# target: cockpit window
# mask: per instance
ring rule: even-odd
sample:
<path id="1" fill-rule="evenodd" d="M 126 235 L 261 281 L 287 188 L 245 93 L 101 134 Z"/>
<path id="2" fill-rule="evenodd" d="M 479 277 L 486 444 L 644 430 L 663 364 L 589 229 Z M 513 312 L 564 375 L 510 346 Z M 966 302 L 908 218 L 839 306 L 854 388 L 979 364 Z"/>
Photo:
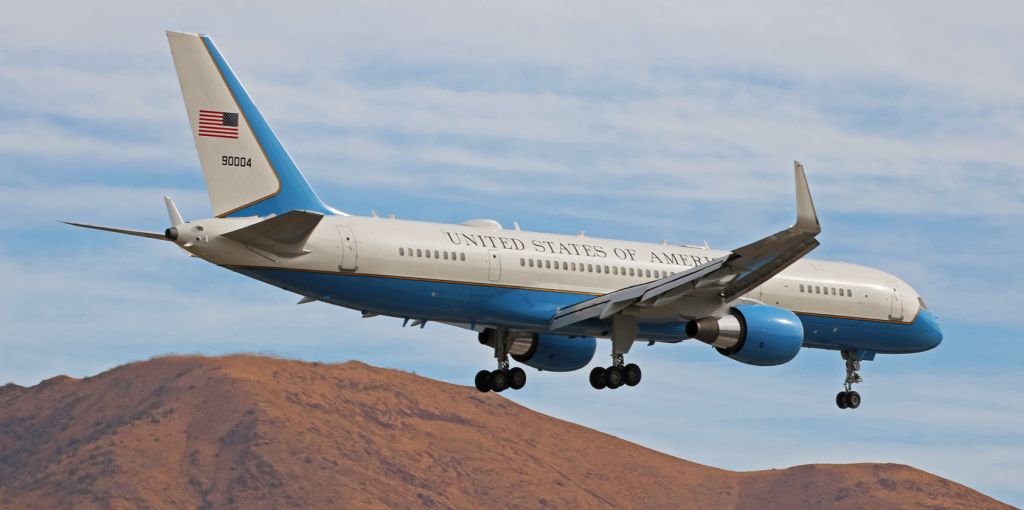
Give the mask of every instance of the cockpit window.
<path id="1" fill-rule="evenodd" d="M 922 309 L 926 310 L 930 309 L 928 307 L 922 298 L 919 295 L 918 300 L 920 305 Z"/>

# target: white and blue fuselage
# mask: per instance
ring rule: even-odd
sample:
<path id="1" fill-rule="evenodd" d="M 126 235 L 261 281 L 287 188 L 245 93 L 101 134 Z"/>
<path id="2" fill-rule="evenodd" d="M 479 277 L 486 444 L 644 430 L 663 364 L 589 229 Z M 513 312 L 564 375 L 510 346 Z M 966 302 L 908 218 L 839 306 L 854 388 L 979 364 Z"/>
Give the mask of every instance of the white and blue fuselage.
<path id="1" fill-rule="evenodd" d="M 190 237 L 182 236 L 177 241 L 199 258 L 307 297 L 370 314 L 454 324 L 544 332 L 555 311 L 589 298 L 698 266 L 728 253 L 716 250 L 501 229 L 495 221 L 472 221 L 466 226 L 381 218 L 334 215 L 325 217 L 308 239 L 308 253 L 298 257 L 280 257 L 218 237 L 218 231 L 227 232 L 257 222 L 259 218 L 230 218 L 193 221 L 178 230 L 192 229 Z M 942 339 L 938 323 L 916 291 L 901 279 L 881 271 L 854 264 L 802 259 L 739 299 L 792 310 L 804 325 L 804 347 L 909 354 L 934 348 Z M 639 339 L 674 343 L 688 338 L 684 331 L 687 321 L 724 310 L 693 310 L 688 316 L 665 310 L 641 317 Z M 608 337 L 607 326 L 594 319 L 559 331 L 567 335 Z"/>

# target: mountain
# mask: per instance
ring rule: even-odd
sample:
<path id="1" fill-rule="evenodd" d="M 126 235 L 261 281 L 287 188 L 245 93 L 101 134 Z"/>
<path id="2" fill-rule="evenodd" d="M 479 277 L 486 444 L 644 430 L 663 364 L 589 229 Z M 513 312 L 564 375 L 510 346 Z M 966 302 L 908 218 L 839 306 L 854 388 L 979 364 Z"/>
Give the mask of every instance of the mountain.
<path id="1" fill-rule="evenodd" d="M 497 395 L 361 363 L 323 364 L 244 355 L 221 357 L 165 357 L 122 366 L 89 378 L 54 377 L 28 389 L 10 384 L 0 388 L 0 508 L 484 508 L 996 508 L 1011 508 L 964 486 L 907 466 L 890 464 L 810 465 L 778 470 L 738 473 L 689 462 L 574 424 L 539 414 Z"/>

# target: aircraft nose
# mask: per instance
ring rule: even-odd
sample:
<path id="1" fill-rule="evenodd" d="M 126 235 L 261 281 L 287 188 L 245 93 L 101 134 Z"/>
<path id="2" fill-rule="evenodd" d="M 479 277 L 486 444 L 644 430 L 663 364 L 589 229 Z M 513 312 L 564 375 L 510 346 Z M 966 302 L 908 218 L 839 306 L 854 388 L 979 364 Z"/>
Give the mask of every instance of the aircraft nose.
<path id="1" fill-rule="evenodd" d="M 928 310 L 921 310 L 919 319 L 922 323 L 920 338 L 922 350 L 929 350 L 935 348 L 942 342 L 943 334 L 938 320 L 932 312 Z"/>

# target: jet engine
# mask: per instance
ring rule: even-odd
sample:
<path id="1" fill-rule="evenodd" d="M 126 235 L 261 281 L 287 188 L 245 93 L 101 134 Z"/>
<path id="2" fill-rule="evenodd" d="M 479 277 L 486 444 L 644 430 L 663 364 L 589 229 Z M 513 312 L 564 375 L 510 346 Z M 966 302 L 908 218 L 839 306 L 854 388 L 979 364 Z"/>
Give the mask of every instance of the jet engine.
<path id="1" fill-rule="evenodd" d="M 592 337 L 574 337 L 518 331 L 509 333 L 509 340 L 510 344 L 509 353 L 513 359 L 528 366 L 544 371 L 565 372 L 581 369 L 589 364 L 596 352 L 596 339 Z M 480 334 L 480 343 L 494 347 L 492 336 L 485 332 Z"/>
<path id="2" fill-rule="evenodd" d="M 708 317 L 690 321 L 686 326 L 686 335 L 714 346 L 719 353 L 746 364 L 765 366 L 780 365 L 790 361 L 798 354 L 803 342 L 803 326 L 796 314 L 781 308 L 763 305 L 742 305 L 734 307 L 725 315 L 719 318 Z"/>

